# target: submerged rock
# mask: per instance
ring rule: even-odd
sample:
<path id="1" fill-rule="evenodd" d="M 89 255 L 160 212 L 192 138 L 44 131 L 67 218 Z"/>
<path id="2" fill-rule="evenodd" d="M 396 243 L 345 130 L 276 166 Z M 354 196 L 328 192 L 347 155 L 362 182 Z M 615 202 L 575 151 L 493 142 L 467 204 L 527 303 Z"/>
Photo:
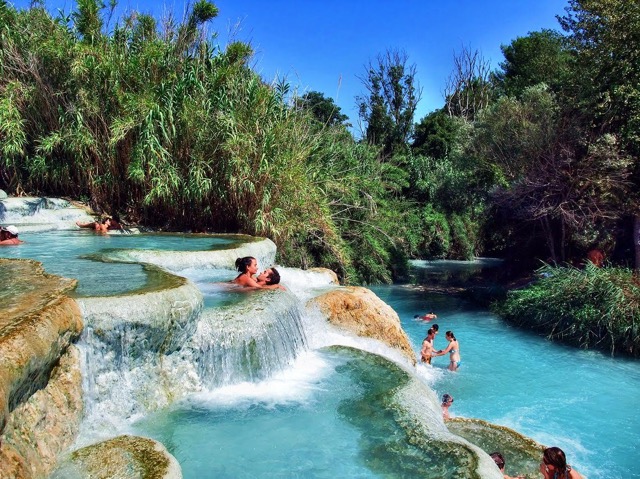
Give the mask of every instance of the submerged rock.
<path id="1" fill-rule="evenodd" d="M 362 337 L 372 338 L 383 342 L 393 348 L 398 350 L 415 365 L 416 359 L 406 334 L 402 328 L 397 313 L 371 291 L 362 287 L 347 287 L 333 290 L 311 299 L 307 304 L 308 307 L 318 307 L 327 318 L 329 322 Z"/>
<path id="2" fill-rule="evenodd" d="M 70 477 L 93 479 L 181 479 L 182 475 L 180 467 L 177 461 L 166 449 L 162 444 L 154 440 L 142 437 L 124 435 L 74 451 L 66 462 L 61 465 L 51 477 L 51 479 L 66 479 Z"/>
<path id="3" fill-rule="evenodd" d="M 489 454 L 496 451 L 500 452 L 505 458 L 507 474 L 512 476 L 523 475 L 528 478 L 539 478 L 539 465 L 544 446 L 529 438 L 509 428 L 490 423 L 484 420 L 467 418 L 453 418 L 445 423 L 451 432 L 465 439 L 479 447 Z"/>

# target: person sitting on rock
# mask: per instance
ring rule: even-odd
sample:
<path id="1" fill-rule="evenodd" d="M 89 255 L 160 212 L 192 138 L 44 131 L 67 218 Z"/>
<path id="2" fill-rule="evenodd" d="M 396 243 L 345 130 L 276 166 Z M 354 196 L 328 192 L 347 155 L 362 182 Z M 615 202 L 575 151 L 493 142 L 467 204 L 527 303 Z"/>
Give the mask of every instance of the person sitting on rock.
<path id="1" fill-rule="evenodd" d="M 18 238 L 19 232 L 16 226 L 12 225 L 5 227 L 0 227 L 0 245 L 18 245 L 24 242 Z"/>

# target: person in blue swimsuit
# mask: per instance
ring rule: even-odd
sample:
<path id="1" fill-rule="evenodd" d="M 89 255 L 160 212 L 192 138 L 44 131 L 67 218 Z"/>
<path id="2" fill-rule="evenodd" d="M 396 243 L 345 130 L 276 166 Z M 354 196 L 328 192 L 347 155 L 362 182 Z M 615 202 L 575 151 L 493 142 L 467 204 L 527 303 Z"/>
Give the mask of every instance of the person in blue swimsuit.
<path id="1" fill-rule="evenodd" d="M 461 363 L 460 348 L 459 344 L 452 331 L 446 331 L 445 336 L 449 344 L 446 349 L 440 350 L 435 354 L 438 356 L 445 355 L 446 353 L 450 353 L 450 363 L 448 369 L 456 372 Z"/>
<path id="2" fill-rule="evenodd" d="M 577 471 L 567 464 L 565 454 L 559 447 L 551 447 L 544 450 L 542 460 L 540 466 L 540 471 L 545 479 L 584 479 Z"/>

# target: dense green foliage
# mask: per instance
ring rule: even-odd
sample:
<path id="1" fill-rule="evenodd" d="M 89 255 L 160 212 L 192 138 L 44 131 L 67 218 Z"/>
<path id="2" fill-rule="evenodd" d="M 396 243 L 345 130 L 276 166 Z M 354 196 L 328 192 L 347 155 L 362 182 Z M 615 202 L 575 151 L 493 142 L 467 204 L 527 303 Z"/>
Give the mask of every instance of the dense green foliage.
<path id="1" fill-rule="evenodd" d="M 217 7 L 207 0 L 196 1 L 181 23 L 170 19 L 158 24 L 156 19 L 133 11 L 107 32 L 107 11 L 99 0 L 81 0 L 70 17 L 53 16 L 39 6 L 20 11 L 0 0 L 0 187 L 14 194 L 58 195 L 85 200 L 94 208 L 158 228 L 241 233 L 270 237 L 278 244 L 282 261 L 293 266 L 328 266 L 348 282 L 386 282 L 405 276 L 408 257 L 468 259 L 481 253 L 521 260 L 573 261 L 595 246 L 615 260 L 629 265 L 633 256 L 630 221 L 637 213 L 640 141 L 640 71 L 636 48 L 640 34 L 640 8 L 636 2 L 572 0 L 560 22 L 565 34 L 547 30 L 527 34 L 502 47 L 505 59 L 493 73 L 480 53 L 465 50 L 454 56 L 454 69 L 447 83 L 445 106 L 415 123 L 414 113 L 422 92 L 416 80 L 417 68 L 402 51 L 390 49 L 370 61 L 362 78 L 364 93 L 356 99 L 364 128 L 362 140 L 353 139 L 346 117 L 332 99 L 315 90 L 298 97 L 283 79 L 268 85 L 249 66 L 252 50 L 239 41 L 221 49 L 205 29 L 217 16 Z"/>
<path id="2" fill-rule="evenodd" d="M 497 311 L 511 322 L 545 332 L 550 339 L 560 339 L 574 343 L 584 348 L 608 349 L 612 354 L 619 353 L 640 356 L 640 285 L 630 269 L 610 267 L 599 268 L 588 262 L 584 269 L 569 267 L 553 267 L 546 264 L 536 272 L 540 278 L 527 288 L 510 291 L 505 302 L 498 307 Z"/>

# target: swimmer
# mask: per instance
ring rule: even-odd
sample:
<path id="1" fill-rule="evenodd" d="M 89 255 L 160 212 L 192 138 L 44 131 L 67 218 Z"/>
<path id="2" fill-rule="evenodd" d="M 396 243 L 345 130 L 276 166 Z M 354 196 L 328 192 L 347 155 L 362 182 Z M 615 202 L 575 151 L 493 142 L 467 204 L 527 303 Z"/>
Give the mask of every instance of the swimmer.
<path id="1" fill-rule="evenodd" d="M 565 454 L 559 447 L 551 447 L 544 450 L 542 460 L 540 466 L 540 471 L 545 479 L 583 479 L 583 477 L 567 463 Z"/>
<path id="2" fill-rule="evenodd" d="M 450 342 L 446 349 L 437 351 L 436 355 L 440 356 L 450 352 L 450 363 L 448 369 L 452 371 L 457 371 L 461 363 L 460 349 L 459 344 L 452 331 L 447 331 L 445 334 L 446 339 Z"/>
<path id="3" fill-rule="evenodd" d="M 433 319 L 437 319 L 438 317 L 432 312 L 434 311 L 429 311 L 428 313 L 422 316 L 415 315 L 414 318 L 418 318 L 424 321 L 430 321 Z"/>
<path id="4" fill-rule="evenodd" d="M 442 397 L 442 401 L 441 406 L 442 408 L 443 418 L 445 421 L 450 419 L 449 408 L 453 403 L 454 401 L 453 397 L 449 394 L 444 394 Z"/>
<path id="5" fill-rule="evenodd" d="M 16 226 L 10 225 L 6 227 L 0 227 L 0 245 L 18 245 L 24 242 L 18 238 L 19 232 Z"/>
<path id="6" fill-rule="evenodd" d="M 260 284 L 254 277 L 258 271 L 257 260 L 253 257 L 247 256 L 249 257 L 237 258 L 235 264 L 236 268 L 240 273 L 232 282 L 241 286 L 249 288 L 274 289 L 284 289 L 284 287 L 278 284 Z"/>

